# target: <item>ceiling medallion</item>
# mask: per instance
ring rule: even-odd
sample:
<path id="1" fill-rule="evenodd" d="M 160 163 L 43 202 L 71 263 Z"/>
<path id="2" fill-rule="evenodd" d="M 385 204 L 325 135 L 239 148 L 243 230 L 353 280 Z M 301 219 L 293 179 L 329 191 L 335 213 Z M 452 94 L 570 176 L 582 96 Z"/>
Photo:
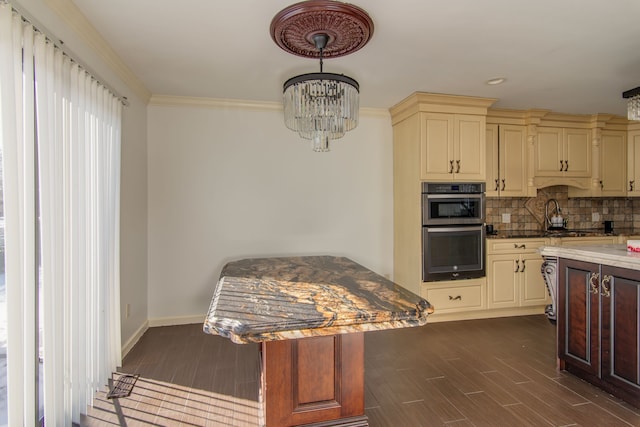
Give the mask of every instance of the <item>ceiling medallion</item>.
<path id="1" fill-rule="evenodd" d="M 332 58 L 347 55 L 364 47 L 370 39 L 373 33 L 373 22 L 366 11 L 354 5 L 332 0 L 310 0 L 291 5 L 279 12 L 272 20 L 270 28 L 271 35 L 276 44 L 284 50 L 298 56 L 313 58 L 319 58 L 320 52 L 315 48 L 314 38 L 315 34 L 325 34 L 329 37 L 323 52 L 323 58 Z"/>
<path id="2" fill-rule="evenodd" d="M 323 59 L 343 56 L 359 50 L 369 41 L 373 33 L 373 22 L 365 11 L 353 5 L 333 0 L 310 0 L 289 6 L 281 11 L 273 18 L 270 28 L 271 35 L 276 44 L 284 50 L 295 55 L 308 58 L 320 58 L 320 72 L 300 75 L 290 78 L 283 85 L 283 101 L 285 125 L 290 129 L 296 131 L 303 138 L 311 140 L 313 151 L 324 152 L 329 151 L 329 141 L 343 137 L 345 132 L 357 127 L 359 111 L 359 86 L 357 81 L 347 76 L 323 72 Z"/>

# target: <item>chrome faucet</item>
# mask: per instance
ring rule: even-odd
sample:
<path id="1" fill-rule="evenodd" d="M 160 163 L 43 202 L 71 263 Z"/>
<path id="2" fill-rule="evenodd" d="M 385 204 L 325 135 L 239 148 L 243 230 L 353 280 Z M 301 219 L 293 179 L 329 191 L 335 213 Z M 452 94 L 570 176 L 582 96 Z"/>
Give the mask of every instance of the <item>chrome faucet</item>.
<path id="1" fill-rule="evenodd" d="M 553 198 L 547 200 L 545 207 L 545 217 L 547 222 L 547 226 L 549 227 L 553 226 L 551 218 L 549 214 L 549 204 L 553 203 L 554 205 L 554 211 L 556 215 L 559 215 L 561 210 L 560 209 L 559 204 L 557 200 Z"/>

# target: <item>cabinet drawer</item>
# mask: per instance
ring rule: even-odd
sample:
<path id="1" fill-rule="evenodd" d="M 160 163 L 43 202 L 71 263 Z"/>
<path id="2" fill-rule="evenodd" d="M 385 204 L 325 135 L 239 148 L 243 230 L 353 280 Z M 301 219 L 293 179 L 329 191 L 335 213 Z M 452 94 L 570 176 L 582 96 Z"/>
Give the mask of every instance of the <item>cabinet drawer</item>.
<path id="1" fill-rule="evenodd" d="M 484 308 L 482 294 L 483 290 L 481 284 L 469 285 L 446 287 L 435 287 L 438 285 L 423 285 L 426 290 L 426 298 L 435 309 L 435 313 L 446 311 L 463 310 L 471 310 Z"/>
<path id="2" fill-rule="evenodd" d="M 617 236 L 594 236 L 592 237 L 571 237 L 561 238 L 560 241 L 562 246 L 588 245 L 612 244 L 617 243 Z"/>
<path id="3" fill-rule="evenodd" d="M 508 253 L 535 252 L 539 248 L 548 244 L 546 239 L 542 238 L 538 239 L 533 238 L 531 239 L 487 239 L 487 253 Z"/>

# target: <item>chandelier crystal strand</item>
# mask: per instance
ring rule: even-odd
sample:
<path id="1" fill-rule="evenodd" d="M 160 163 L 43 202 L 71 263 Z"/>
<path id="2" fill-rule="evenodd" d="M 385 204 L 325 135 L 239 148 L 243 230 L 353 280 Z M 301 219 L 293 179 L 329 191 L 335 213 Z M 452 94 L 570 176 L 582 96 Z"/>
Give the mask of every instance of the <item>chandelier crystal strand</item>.
<path id="1" fill-rule="evenodd" d="M 640 94 L 632 97 L 628 100 L 628 119 L 631 120 L 640 120 Z"/>
<path id="2" fill-rule="evenodd" d="M 312 147 L 314 151 L 322 152 L 329 151 L 329 141 L 341 138 L 346 132 L 355 128 L 358 122 L 359 102 L 359 89 L 356 81 L 346 76 L 327 73 L 313 73 L 292 78 L 285 85 L 283 97 L 285 124 L 288 128 L 297 132 L 301 137 L 312 141 Z"/>

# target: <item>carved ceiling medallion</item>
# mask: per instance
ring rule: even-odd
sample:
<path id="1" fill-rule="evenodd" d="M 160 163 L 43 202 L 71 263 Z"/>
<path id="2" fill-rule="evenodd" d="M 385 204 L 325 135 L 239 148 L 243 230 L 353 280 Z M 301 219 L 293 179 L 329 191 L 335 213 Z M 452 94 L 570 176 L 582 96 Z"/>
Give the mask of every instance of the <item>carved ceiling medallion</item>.
<path id="1" fill-rule="evenodd" d="M 273 18 L 270 28 L 271 35 L 275 43 L 284 50 L 295 55 L 310 58 L 320 58 L 320 52 L 314 42 L 314 36 L 318 34 L 326 34 L 328 38 L 327 44 L 322 53 L 323 58 L 330 58 L 344 56 L 356 51 L 365 46 L 372 36 L 373 32 L 373 22 L 367 13 L 362 9 L 353 5 L 333 0 L 310 0 L 294 4 L 282 10 Z"/>

